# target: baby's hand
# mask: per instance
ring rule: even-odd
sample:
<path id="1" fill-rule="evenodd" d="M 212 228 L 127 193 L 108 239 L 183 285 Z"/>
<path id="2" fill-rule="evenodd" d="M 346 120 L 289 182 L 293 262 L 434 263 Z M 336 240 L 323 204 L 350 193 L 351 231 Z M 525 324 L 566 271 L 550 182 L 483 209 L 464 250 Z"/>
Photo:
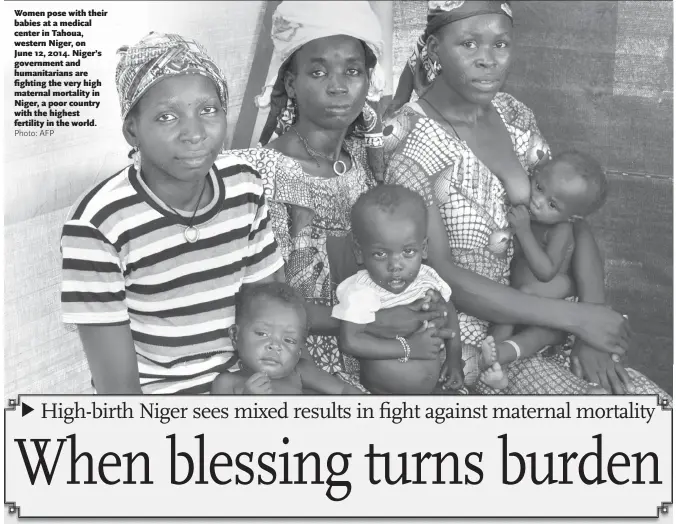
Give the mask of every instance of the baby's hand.
<path id="1" fill-rule="evenodd" d="M 435 304 L 443 301 L 441 294 L 436 290 L 431 288 L 426 291 L 421 308 L 423 311 L 427 311 L 431 308 L 430 304 Z"/>
<path id="2" fill-rule="evenodd" d="M 517 232 L 525 230 L 530 229 L 530 216 L 528 210 L 525 205 L 517 205 L 519 206 L 512 207 L 507 216 L 509 222 L 514 228 Z"/>
<path id="3" fill-rule="evenodd" d="M 253 375 L 245 382 L 243 392 L 245 394 L 252 394 L 256 395 L 267 394 L 272 394 L 272 388 L 270 380 L 267 374 L 260 372 Z"/>
<path id="4" fill-rule="evenodd" d="M 463 363 L 455 364 L 452 363 L 447 359 L 444 364 L 441 371 L 439 382 L 443 382 L 442 390 L 443 389 L 459 390 L 464 384 L 464 380 Z"/>

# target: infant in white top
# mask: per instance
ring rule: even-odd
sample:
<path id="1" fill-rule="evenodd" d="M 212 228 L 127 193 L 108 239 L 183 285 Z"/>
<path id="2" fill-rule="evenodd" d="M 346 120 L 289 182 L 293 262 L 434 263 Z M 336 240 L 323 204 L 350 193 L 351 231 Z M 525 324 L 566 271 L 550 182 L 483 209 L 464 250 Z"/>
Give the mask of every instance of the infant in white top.
<path id="1" fill-rule="evenodd" d="M 457 389 L 463 386 L 463 366 L 457 314 L 450 300 L 451 289 L 432 268 L 422 263 L 427 254 L 427 211 L 423 199 L 417 194 L 399 185 L 379 185 L 364 193 L 353 206 L 351 214 L 355 259 L 365 268 L 339 285 L 337 291 L 338 304 L 333 309 L 332 315 L 341 320 L 341 349 L 360 360 L 360 381 L 372 393 L 390 394 L 432 393 L 441 381 L 448 388 Z M 442 297 L 447 314 L 444 326 L 425 324 L 413 333 L 403 333 L 392 339 L 379 337 L 368 332 L 367 325 L 374 322 L 378 311 L 411 304 L 420 299 L 431 299 L 435 291 Z M 444 361 L 444 344 L 446 349 L 446 357 Z"/>
<path id="2" fill-rule="evenodd" d="M 369 324 L 376 320 L 376 312 L 382 309 L 388 309 L 396 306 L 407 305 L 427 296 L 429 290 L 437 290 L 445 301 L 449 301 L 451 296 L 451 289 L 445 281 L 430 267 L 423 264 L 414 280 L 401 293 L 395 293 L 378 285 L 372 279 L 367 270 L 362 270 L 342 282 L 337 289 L 337 296 L 339 303 L 333 309 L 332 316 L 341 320 L 357 324 Z"/>

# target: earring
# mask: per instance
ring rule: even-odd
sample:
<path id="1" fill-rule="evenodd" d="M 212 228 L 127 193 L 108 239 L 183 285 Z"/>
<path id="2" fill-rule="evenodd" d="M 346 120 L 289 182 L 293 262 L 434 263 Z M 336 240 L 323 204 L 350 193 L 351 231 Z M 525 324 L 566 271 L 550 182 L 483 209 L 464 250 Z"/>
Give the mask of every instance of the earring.
<path id="1" fill-rule="evenodd" d="M 362 110 L 363 129 L 360 130 L 365 133 L 368 133 L 374 130 L 378 122 L 378 116 L 375 110 L 371 106 L 368 102 L 365 102 L 364 106 Z"/>
<path id="2" fill-rule="evenodd" d="M 288 130 L 297 120 L 297 104 L 295 98 L 288 98 L 286 105 L 277 118 L 277 126 L 275 131 L 278 137 L 280 136 Z"/>
<path id="3" fill-rule="evenodd" d="M 433 64 L 433 68 L 436 75 L 437 75 L 441 74 L 442 70 L 442 67 L 440 63 L 436 61 Z"/>
<path id="4" fill-rule="evenodd" d="M 134 146 L 133 152 L 132 153 L 133 165 L 136 172 L 140 172 L 141 166 L 141 152 L 138 146 Z"/>

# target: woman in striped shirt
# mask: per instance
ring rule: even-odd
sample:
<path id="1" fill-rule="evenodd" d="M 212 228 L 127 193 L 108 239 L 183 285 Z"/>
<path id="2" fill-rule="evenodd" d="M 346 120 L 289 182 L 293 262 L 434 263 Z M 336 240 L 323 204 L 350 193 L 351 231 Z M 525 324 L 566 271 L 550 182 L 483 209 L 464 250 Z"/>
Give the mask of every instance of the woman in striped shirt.
<path id="1" fill-rule="evenodd" d="M 64 322 L 77 324 L 98 393 L 207 393 L 217 374 L 233 367 L 236 362 L 227 330 L 234 322 L 234 297 L 243 285 L 272 280 L 283 265 L 269 222 L 260 174 L 248 163 L 233 156 L 220 156 L 226 133 L 227 86 L 221 72 L 199 44 L 176 35 L 151 33 L 136 45 L 122 48 L 116 75 L 125 138 L 133 148 L 134 163 L 86 192 L 73 206 L 64 226 L 61 243 L 63 259 L 62 309 Z"/>

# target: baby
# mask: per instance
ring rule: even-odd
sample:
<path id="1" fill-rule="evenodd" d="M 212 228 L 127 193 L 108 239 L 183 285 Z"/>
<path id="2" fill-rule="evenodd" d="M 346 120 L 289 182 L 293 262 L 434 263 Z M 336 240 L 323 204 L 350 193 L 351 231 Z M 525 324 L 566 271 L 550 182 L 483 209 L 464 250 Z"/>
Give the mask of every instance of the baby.
<path id="1" fill-rule="evenodd" d="M 351 213 L 355 258 L 366 268 L 341 283 L 337 289 L 338 305 L 334 307 L 332 315 L 341 320 L 341 347 L 360 360 L 360 381 L 370 392 L 385 394 L 431 393 L 441 380 L 447 388 L 457 389 L 463 386 L 463 365 L 457 313 L 449 300 L 452 290 L 432 268 L 421 263 L 427 255 L 427 210 L 420 196 L 400 185 L 379 185 L 362 194 L 353 207 Z M 412 303 L 421 298 L 428 298 L 436 290 L 446 302 L 447 322 L 456 335 L 446 342 L 446 360 L 442 368 L 441 339 L 436 337 L 436 327 L 424 325 L 409 338 L 383 339 L 367 333 L 364 327 L 375 320 L 375 313 L 379 310 Z M 411 355 L 409 341 L 413 344 L 439 348 L 433 355 Z"/>
<path id="2" fill-rule="evenodd" d="M 317 368 L 312 361 L 301 357 L 307 332 L 307 316 L 303 299 L 287 284 L 274 282 L 244 287 L 238 294 L 235 315 L 235 324 L 230 329 L 232 344 L 240 359 L 240 371 L 221 373 L 213 382 L 211 394 L 301 394 L 305 390 L 327 394 L 361 394 L 358 389 Z"/>
<path id="3" fill-rule="evenodd" d="M 575 243 L 572 223 L 598 210 L 605 201 L 607 186 L 604 170 L 599 163 L 588 155 L 575 151 L 569 151 L 560 154 L 536 169 L 531 177 L 531 193 L 529 205 L 514 206 L 507 216 L 515 234 L 515 254 L 512 266 L 511 286 L 527 293 L 548 298 L 565 298 L 575 294 L 575 286 L 568 273 Z M 492 336 L 488 336 L 482 345 L 482 360 L 480 367 L 487 371 L 481 376 L 484 382 L 498 389 L 506 387 L 507 379 L 500 366 L 521 358 L 532 356 L 538 349 L 528 348 L 523 351 L 510 337 L 515 326 L 499 325 L 494 328 Z"/>

